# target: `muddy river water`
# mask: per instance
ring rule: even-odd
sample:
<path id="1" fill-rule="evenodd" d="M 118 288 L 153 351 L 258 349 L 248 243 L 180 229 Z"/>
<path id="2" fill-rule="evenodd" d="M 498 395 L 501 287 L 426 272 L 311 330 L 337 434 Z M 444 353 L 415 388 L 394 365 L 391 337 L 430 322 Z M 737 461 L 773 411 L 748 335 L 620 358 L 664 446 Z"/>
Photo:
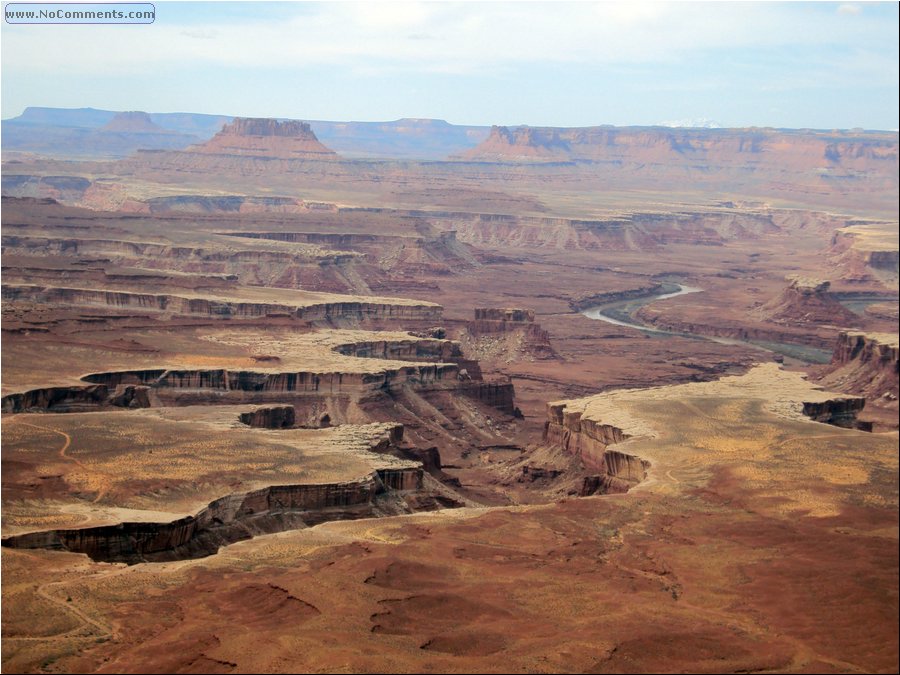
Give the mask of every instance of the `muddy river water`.
<path id="1" fill-rule="evenodd" d="M 831 357 L 831 352 L 803 345 L 756 340 L 754 341 L 719 337 L 693 333 L 669 331 L 638 323 L 635 314 L 642 306 L 658 301 L 682 295 L 703 292 L 703 289 L 678 283 L 663 283 L 663 292 L 628 300 L 603 304 L 587 308 L 580 313 L 591 319 L 603 321 L 611 324 L 636 329 L 657 336 L 677 336 L 707 340 L 722 344 L 743 345 L 756 349 L 780 354 L 785 357 L 805 363 L 827 363 Z"/>

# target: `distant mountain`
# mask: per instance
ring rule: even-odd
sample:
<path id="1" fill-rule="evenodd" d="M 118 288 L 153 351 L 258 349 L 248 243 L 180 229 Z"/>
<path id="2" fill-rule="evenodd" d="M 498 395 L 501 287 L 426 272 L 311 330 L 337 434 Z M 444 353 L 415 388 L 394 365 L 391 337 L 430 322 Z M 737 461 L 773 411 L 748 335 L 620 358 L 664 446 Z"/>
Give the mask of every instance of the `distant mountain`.
<path id="1" fill-rule="evenodd" d="M 86 158 L 125 157 L 140 149 L 163 150 L 181 149 L 204 139 L 196 133 L 197 124 L 192 127 L 180 123 L 179 114 L 170 120 L 167 115 L 156 116 L 137 111 L 117 112 L 87 108 L 75 109 L 32 108 L 25 110 L 20 117 L 2 121 L 2 146 L 4 151 L 16 151 L 50 155 L 62 158 Z"/>
<path id="2" fill-rule="evenodd" d="M 487 138 L 491 127 L 454 125 L 442 120 L 415 118 L 405 118 L 394 121 L 382 122 L 349 122 L 309 121 L 319 140 L 346 157 L 442 160 L 473 147 Z"/>
<path id="3" fill-rule="evenodd" d="M 236 118 L 230 116 L 187 113 L 148 113 L 150 123 L 165 131 L 182 134 L 180 141 L 172 137 L 156 139 L 142 138 L 140 143 L 126 143 L 122 139 L 102 138 L 89 132 L 102 129 L 116 118 L 118 112 L 91 108 L 69 109 L 29 107 L 18 117 L 2 121 L 3 149 L 48 154 L 60 157 L 122 157 L 139 149 L 181 149 L 213 137 Z M 441 160 L 471 148 L 487 138 L 490 127 L 454 125 L 442 120 L 408 118 L 386 122 L 358 122 L 308 121 L 311 129 L 323 144 L 347 157 L 369 158 Z"/>
<path id="4" fill-rule="evenodd" d="M 829 172 L 836 167 L 864 171 L 898 159 L 897 132 L 852 130 L 726 129 L 707 119 L 682 120 L 652 127 L 494 127 L 455 125 L 439 119 L 408 118 L 383 122 L 306 121 L 318 144 L 346 158 L 420 160 L 445 160 L 451 157 L 470 161 L 529 162 L 591 161 L 645 164 L 670 163 L 694 166 L 755 166 L 761 163 L 775 167 L 786 161 L 795 169 Z M 21 115 L 2 122 L 2 150 L 45 154 L 60 158 L 83 157 L 125 157 L 139 150 L 181 150 L 211 139 L 237 118 L 229 116 L 189 113 L 120 113 L 89 108 L 71 109 L 29 107 Z"/>
<path id="5" fill-rule="evenodd" d="M 530 127 L 493 127 L 488 138 L 478 146 L 460 154 L 459 159 L 486 162 L 591 162 L 641 166 L 661 165 L 691 167 L 697 169 L 716 167 L 787 169 L 809 172 L 828 172 L 832 170 L 874 171 L 895 176 L 898 156 L 898 136 L 889 132 L 789 130 L 763 129 L 692 129 L 657 127 L 623 127 L 601 126 L 572 128 Z"/>
<path id="6" fill-rule="evenodd" d="M 61 127 L 98 128 L 110 122 L 116 115 L 116 111 L 111 111 L 88 108 L 69 109 L 40 107 L 28 107 L 20 116 L 3 121 L 4 126 L 8 124 Z"/>
<path id="7" fill-rule="evenodd" d="M 3 125 L 54 127 L 96 129 L 108 124 L 122 112 L 89 108 L 72 109 L 39 107 L 28 107 L 20 116 L 3 121 Z M 149 116 L 150 121 L 163 129 L 202 138 L 210 137 L 220 130 L 224 124 L 233 120 L 230 116 L 204 114 L 196 113 L 141 113 Z"/>

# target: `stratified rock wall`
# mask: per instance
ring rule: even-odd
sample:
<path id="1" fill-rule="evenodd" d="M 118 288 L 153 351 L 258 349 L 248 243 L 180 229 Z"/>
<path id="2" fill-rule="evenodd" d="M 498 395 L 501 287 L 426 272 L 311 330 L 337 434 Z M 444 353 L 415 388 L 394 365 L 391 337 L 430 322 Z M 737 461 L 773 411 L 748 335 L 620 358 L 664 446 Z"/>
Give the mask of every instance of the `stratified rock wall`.
<path id="1" fill-rule="evenodd" d="M 871 334 L 849 331 L 840 333 L 834 348 L 832 360 L 818 379 L 825 386 L 849 393 L 864 396 L 870 401 L 877 400 L 881 404 L 890 408 L 896 408 L 900 391 L 900 364 L 898 364 L 898 338 L 896 334 Z"/>
<path id="2" fill-rule="evenodd" d="M 554 403 L 547 406 L 548 419 L 545 425 L 544 442 L 580 459 L 585 470 L 596 475 L 583 487 L 582 494 L 592 494 L 598 491 L 611 492 L 624 492 L 645 478 L 649 463 L 637 457 L 608 448 L 629 438 L 620 428 L 591 419 L 583 419 L 581 411 L 568 411 L 566 403 Z"/>
<path id="3" fill-rule="evenodd" d="M 109 526 L 40 532 L 10 537 L 3 540 L 3 546 L 15 548 L 41 548 L 84 553 L 95 560 L 133 563 L 202 557 L 216 552 L 219 547 L 259 534 L 312 525 L 327 521 L 377 516 L 376 496 L 387 491 L 414 491 L 422 488 L 422 468 L 380 469 L 359 481 L 323 484 L 273 486 L 243 494 L 231 495 L 215 500 L 197 514 L 165 523 L 149 522 L 127 522 Z"/>
<path id="4" fill-rule="evenodd" d="M 550 335 L 536 323 L 534 310 L 517 308 L 475 308 L 475 319 L 467 323 L 467 329 L 470 335 L 476 338 L 484 336 L 520 333 L 522 340 L 521 349 L 532 356 L 539 358 L 554 358 L 556 355 L 550 343 Z"/>
<path id="5" fill-rule="evenodd" d="M 302 306 L 265 302 L 248 302 L 202 298 L 190 298 L 168 294 L 158 294 L 76 288 L 45 287 L 25 284 L 21 285 L 4 284 L 2 288 L 2 299 L 14 301 L 29 300 L 51 304 L 65 304 L 83 306 L 100 306 L 187 315 L 221 318 L 293 317 L 312 322 L 387 320 L 436 321 L 441 317 L 442 307 L 430 304 L 391 304 L 384 302 L 349 301 L 317 302 Z"/>

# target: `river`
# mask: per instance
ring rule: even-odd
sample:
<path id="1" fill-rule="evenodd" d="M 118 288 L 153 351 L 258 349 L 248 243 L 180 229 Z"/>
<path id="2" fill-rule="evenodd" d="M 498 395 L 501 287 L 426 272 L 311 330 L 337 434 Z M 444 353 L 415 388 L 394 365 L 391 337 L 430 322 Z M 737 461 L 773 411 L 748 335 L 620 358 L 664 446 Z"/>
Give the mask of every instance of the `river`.
<path id="1" fill-rule="evenodd" d="M 703 292 L 703 289 L 678 283 L 665 283 L 664 292 L 624 301 L 602 304 L 585 309 L 580 313 L 591 319 L 603 321 L 614 325 L 626 327 L 661 336 L 676 336 L 706 340 L 722 344 L 747 346 L 755 349 L 778 354 L 808 364 L 817 364 L 830 362 L 832 352 L 802 345 L 775 342 L 742 340 L 734 338 L 726 338 L 694 333 L 669 331 L 642 324 L 635 323 L 634 315 L 643 306 L 656 301 L 692 293 Z"/>

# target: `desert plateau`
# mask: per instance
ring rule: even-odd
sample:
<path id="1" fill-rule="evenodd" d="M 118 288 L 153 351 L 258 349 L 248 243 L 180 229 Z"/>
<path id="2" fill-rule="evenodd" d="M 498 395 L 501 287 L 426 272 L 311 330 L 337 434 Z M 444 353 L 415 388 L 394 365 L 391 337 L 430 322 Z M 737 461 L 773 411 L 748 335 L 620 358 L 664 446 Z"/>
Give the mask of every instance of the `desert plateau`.
<path id="1" fill-rule="evenodd" d="M 340 122 L 294 117 L 32 106 L 2 121 L 2 667 L 8 673 L 442 673 L 892 673 L 898 668 L 898 290 L 898 132 L 885 130 L 729 126 L 459 124 L 417 116 L 386 122 Z"/>

